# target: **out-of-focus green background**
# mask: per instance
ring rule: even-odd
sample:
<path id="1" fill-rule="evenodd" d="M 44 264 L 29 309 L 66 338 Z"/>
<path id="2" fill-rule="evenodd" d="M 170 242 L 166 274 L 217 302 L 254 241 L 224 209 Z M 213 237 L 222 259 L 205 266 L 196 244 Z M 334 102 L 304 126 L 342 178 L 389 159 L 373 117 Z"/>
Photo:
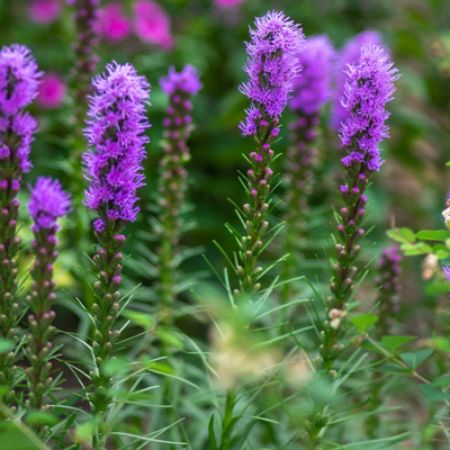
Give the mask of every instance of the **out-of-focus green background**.
<path id="1" fill-rule="evenodd" d="M 143 211 L 139 222 L 129 228 L 133 240 L 137 238 L 135 230 L 146 227 L 146 212 L 155 192 L 164 110 L 167 102 L 157 82 L 172 64 L 177 68 L 188 62 L 199 68 L 204 88 L 194 101 L 195 131 L 190 142 L 192 153 L 189 201 L 194 207 L 192 215 L 196 225 L 185 237 L 184 244 L 203 246 L 211 259 L 219 265 L 223 262 L 211 243 L 214 238 L 231 250 L 231 237 L 224 227 L 225 222 L 237 222 L 229 198 L 240 203 L 244 193 L 236 177 L 238 170 L 244 167 L 243 154 L 251 149 L 253 142 L 240 136 L 237 126 L 243 116 L 247 101 L 238 91 L 238 86 L 245 78 L 242 69 L 245 58 L 244 41 L 254 17 L 273 9 L 283 10 L 302 25 L 306 35 L 326 33 L 338 49 L 355 34 L 366 29 L 378 30 L 389 47 L 401 75 L 390 121 L 392 139 L 382 146 L 386 163 L 371 188 L 370 222 L 377 226 L 370 239 L 385 242 L 384 231 L 392 225 L 407 226 L 415 229 L 439 226 L 449 183 L 445 176 L 445 162 L 449 159 L 450 51 L 450 3 L 445 0 L 272 0 L 247 0 L 233 10 L 220 9 L 212 0 L 161 0 L 159 4 L 169 13 L 175 44 L 171 50 L 161 50 L 132 36 L 119 43 L 99 42 L 100 72 L 108 61 L 131 62 L 152 84 L 152 98 L 149 116 L 153 126 L 146 165 L 147 185 L 141 192 Z M 75 36 L 71 9 L 64 1 L 62 13 L 54 23 L 34 24 L 27 13 L 31 2 L 24 0 L 0 0 L 0 39 L 2 44 L 23 43 L 31 48 L 42 70 L 57 73 L 68 79 L 73 63 L 72 43 Z M 74 149 L 70 146 L 72 108 L 69 91 L 65 104 L 53 111 L 33 105 L 32 111 L 39 119 L 40 129 L 32 150 L 33 171 L 26 178 L 31 182 L 37 175 L 50 174 L 59 177 L 65 186 L 71 186 L 67 164 Z M 336 184 L 337 138 L 325 130 L 320 149 L 319 181 L 312 201 L 319 206 L 326 197 L 326 205 L 338 204 L 332 195 Z M 72 251 L 68 237 L 64 243 L 62 265 L 70 268 Z M 77 288 L 69 273 L 61 270 L 59 283 Z M 285 135 L 275 147 L 280 152 L 285 152 L 288 142 Z M 202 258 L 191 261 L 192 269 L 206 268 Z M 121 1 L 127 15 L 131 15 L 133 1 Z M 416 280 L 405 288 L 414 297 Z M 332 225 L 331 211 L 325 222 Z M 285 113 L 284 122 L 289 121 L 289 113 Z M 326 113 L 322 124 L 327 127 Z M 102 7 L 112 2 L 102 1 Z M 134 249 L 135 241 L 128 246 Z"/>

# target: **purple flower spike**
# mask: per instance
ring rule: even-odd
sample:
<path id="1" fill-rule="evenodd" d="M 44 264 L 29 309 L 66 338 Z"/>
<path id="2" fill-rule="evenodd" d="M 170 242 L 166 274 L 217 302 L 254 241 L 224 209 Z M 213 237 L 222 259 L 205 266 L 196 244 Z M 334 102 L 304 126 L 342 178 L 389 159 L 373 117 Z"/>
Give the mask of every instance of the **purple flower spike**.
<path id="1" fill-rule="evenodd" d="M 194 95 L 201 89 L 202 85 L 196 68 L 190 65 L 186 65 L 179 73 L 172 66 L 169 70 L 168 75 L 160 80 L 161 87 L 164 92 L 169 95 L 173 95 L 177 91 L 181 91 L 187 94 Z"/>
<path id="2" fill-rule="evenodd" d="M 85 204 L 91 209 L 96 210 L 102 220 L 133 222 L 139 210 L 136 205 L 137 197 L 135 191 L 145 183 L 142 172 L 142 163 L 146 156 L 145 146 L 149 141 L 144 132 L 150 126 L 146 116 L 146 103 L 149 97 L 150 87 L 145 78 L 139 75 L 130 64 L 121 65 L 113 63 L 107 66 L 105 75 L 96 77 L 93 81 L 94 94 L 90 96 L 86 136 L 92 149 L 84 155 L 85 175 L 90 184 L 86 194 Z"/>
<path id="3" fill-rule="evenodd" d="M 349 65 L 346 73 L 347 77 L 342 105 L 348 113 L 348 117 L 341 123 L 340 134 L 342 146 L 349 149 L 348 155 L 341 160 L 346 167 L 354 163 L 366 165 L 369 171 L 378 171 L 382 164 L 381 158 L 378 146 L 381 141 L 388 136 L 388 129 L 385 123 L 389 116 L 385 105 L 392 100 L 395 89 L 394 83 L 398 78 L 398 72 L 394 67 L 387 52 L 383 48 L 370 44 L 362 46 L 359 62 L 354 65 Z"/>
<path id="4" fill-rule="evenodd" d="M 35 231 L 42 229 L 51 229 L 55 227 L 58 218 L 66 215 L 70 209 L 70 197 L 62 188 L 60 182 L 49 177 L 39 177 L 35 185 L 32 189 L 29 205 L 29 212 L 35 223 Z"/>
<path id="5" fill-rule="evenodd" d="M 251 106 L 246 110 L 247 118 L 239 125 L 243 136 L 257 135 L 261 121 L 277 122 L 286 106 L 292 89 L 292 82 L 294 78 L 300 71 L 300 66 L 296 55 L 304 40 L 301 27 L 288 18 L 281 12 L 272 11 L 255 20 L 255 29 L 250 29 L 251 39 L 246 45 L 248 60 L 244 68 L 250 79 L 240 86 L 240 91 L 251 100 Z"/>
<path id="6" fill-rule="evenodd" d="M 290 106 L 294 111 L 308 115 L 317 113 L 328 100 L 330 96 L 331 75 L 333 62 L 335 57 L 335 52 L 333 47 L 327 36 L 322 35 L 310 38 L 306 40 L 304 45 L 298 51 L 298 57 L 302 70 L 300 75 L 295 78 L 293 85 L 293 94 L 291 99 Z"/>
<path id="7" fill-rule="evenodd" d="M 30 51 L 27 47 L 18 44 L 6 47 L 3 47 L 0 52 L 0 108 L 2 115 L 10 115 L 15 114 L 30 104 L 38 94 L 41 72 L 39 72 L 36 62 Z"/>
<path id="8" fill-rule="evenodd" d="M 52 322 L 55 316 L 52 306 L 55 296 L 55 284 L 53 280 L 53 269 L 57 256 L 56 246 L 58 241 L 56 235 L 58 230 L 57 219 L 67 214 L 70 208 L 70 196 L 64 192 L 58 180 L 47 177 L 40 177 L 31 191 L 29 206 L 30 214 L 34 221 L 33 233 L 35 238 L 32 244 L 35 261 L 31 271 L 33 282 L 33 287 L 27 298 L 30 306 L 29 323 L 30 334 L 28 338 L 26 355 L 29 361 L 29 367 L 26 371 L 28 383 L 29 396 L 27 400 L 33 409 L 39 410 L 45 407 L 51 392 L 56 387 L 51 383 L 47 383 L 52 371 L 51 354 Z"/>
<path id="9" fill-rule="evenodd" d="M 346 81 L 346 73 L 348 65 L 356 65 L 360 56 L 362 46 L 371 43 L 380 47 L 384 47 L 384 46 L 381 36 L 378 32 L 368 30 L 357 35 L 346 44 L 342 50 L 336 62 L 334 99 L 331 117 L 331 125 L 336 130 L 340 129 L 341 124 L 348 115 L 348 111 L 342 106 L 342 98 L 344 94 Z"/>

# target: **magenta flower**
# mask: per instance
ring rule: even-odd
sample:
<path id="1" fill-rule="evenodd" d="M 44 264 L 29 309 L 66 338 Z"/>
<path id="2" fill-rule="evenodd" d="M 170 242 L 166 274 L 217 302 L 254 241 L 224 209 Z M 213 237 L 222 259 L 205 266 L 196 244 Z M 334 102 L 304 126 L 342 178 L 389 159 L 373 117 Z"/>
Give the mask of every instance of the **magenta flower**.
<path id="1" fill-rule="evenodd" d="M 349 151 L 342 161 L 347 168 L 354 163 L 366 165 L 369 171 L 378 171 L 382 164 L 380 153 L 378 146 L 381 141 L 388 136 L 388 129 L 385 123 L 389 116 L 385 105 L 392 100 L 395 89 L 394 83 L 398 78 L 398 72 L 394 67 L 387 52 L 381 47 L 366 43 L 361 49 L 359 61 L 354 65 L 349 65 L 346 72 L 347 77 L 342 104 L 347 113 L 347 118 L 341 123 L 340 134 L 342 146 Z"/>
<path id="2" fill-rule="evenodd" d="M 42 229 L 54 229 L 58 218 L 66 215 L 70 209 L 70 197 L 62 188 L 60 182 L 49 177 L 39 177 L 35 185 L 32 189 L 29 204 L 29 212 L 35 224 L 34 231 L 36 232 Z"/>
<path id="3" fill-rule="evenodd" d="M 40 85 L 38 98 L 37 99 L 38 104 L 45 108 L 51 109 L 60 107 L 63 103 L 66 91 L 66 86 L 64 82 L 60 76 L 52 73 L 48 73 L 43 76 L 41 85 Z"/>
<path id="4" fill-rule="evenodd" d="M 331 92 L 331 76 L 335 53 L 334 49 L 327 36 L 322 35 L 306 39 L 305 43 L 298 51 L 298 57 L 302 70 L 300 75 L 296 77 L 293 83 L 293 94 L 290 102 L 290 106 L 294 111 L 308 115 L 316 114 L 329 99 Z"/>
<path id="5" fill-rule="evenodd" d="M 135 203 L 137 199 L 136 190 L 144 184 L 142 172 L 142 162 L 146 156 L 145 146 L 149 139 L 144 134 L 149 125 L 146 115 L 146 104 L 148 100 L 150 87 L 145 78 L 138 75 L 130 64 L 120 65 L 112 62 L 106 68 L 106 74 L 94 78 L 93 83 L 94 94 L 89 98 L 89 107 L 86 134 L 91 150 L 84 154 L 85 175 L 90 184 L 86 194 L 85 204 L 90 208 L 97 211 L 101 218 L 94 224 L 99 232 L 107 220 L 134 221 L 139 210 Z"/>
<path id="6" fill-rule="evenodd" d="M 128 19 L 124 14 L 122 5 L 119 3 L 110 3 L 99 11 L 98 26 L 99 35 L 111 42 L 117 42 L 126 38 L 130 31 L 130 25 Z"/>
<path id="7" fill-rule="evenodd" d="M 177 72 L 172 66 L 169 70 L 168 76 L 161 78 L 160 82 L 162 90 L 169 95 L 173 95 L 177 91 L 181 91 L 186 94 L 195 95 L 202 87 L 196 68 L 190 65 L 186 65 L 181 72 Z"/>
<path id="8" fill-rule="evenodd" d="M 246 110 L 247 118 L 239 125 L 243 136 L 256 135 L 263 130 L 271 123 L 277 123 L 281 114 L 286 106 L 292 90 L 292 84 L 294 77 L 300 72 L 300 66 L 296 55 L 304 39 L 301 28 L 281 12 L 272 11 L 255 20 L 255 29 L 250 29 L 251 39 L 246 45 L 248 60 L 244 68 L 250 79 L 240 86 L 240 91 L 250 99 L 252 105 Z"/>
<path id="9" fill-rule="evenodd" d="M 61 12 L 62 6 L 62 0 L 31 0 L 29 7 L 29 16 L 32 21 L 39 24 L 47 24 L 52 22 L 56 20 L 59 16 Z"/>
<path id="10" fill-rule="evenodd" d="M 215 5 L 221 8 L 225 8 L 226 9 L 231 8 L 235 8 L 241 5 L 246 0 L 213 0 L 215 1 Z"/>
<path id="11" fill-rule="evenodd" d="M 173 45 L 173 39 L 171 33 L 170 18 L 160 5 L 152 0 L 136 0 L 133 7 L 134 15 L 134 28 L 137 35 L 142 41 L 156 45 L 164 49 L 170 49 Z"/>
<path id="12" fill-rule="evenodd" d="M 334 129 L 338 130 L 342 122 L 347 116 L 348 113 L 342 104 L 342 99 L 345 90 L 346 76 L 346 71 L 349 64 L 356 64 L 359 59 L 362 46 L 366 44 L 371 43 L 380 47 L 383 47 L 383 42 L 380 34 L 375 31 L 366 31 L 357 35 L 347 43 L 341 51 L 336 62 L 335 73 L 335 82 L 334 101 L 332 107 L 331 120 L 331 124 Z"/>

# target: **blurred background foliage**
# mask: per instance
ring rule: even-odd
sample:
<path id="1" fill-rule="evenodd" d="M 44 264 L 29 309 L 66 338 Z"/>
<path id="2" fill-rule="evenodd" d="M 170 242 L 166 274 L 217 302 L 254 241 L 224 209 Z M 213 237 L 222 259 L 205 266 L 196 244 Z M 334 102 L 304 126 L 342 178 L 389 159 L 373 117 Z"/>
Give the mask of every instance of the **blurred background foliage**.
<path id="1" fill-rule="evenodd" d="M 283 10 L 302 25 L 306 36 L 326 33 L 338 49 L 356 33 L 368 29 L 378 30 L 382 35 L 401 74 L 395 101 L 391 103 L 391 139 L 383 143 L 383 156 L 386 162 L 370 189 L 369 223 L 375 226 L 369 237 L 365 257 L 368 262 L 378 255 L 387 241 L 386 230 L 394 226 L 414 229 L 443 227 L 441 215 L 449 187 L 448 170 L 444 166 L 450 154 L 450 1 L 440 0 L 248 0 L 234 9 L 221 9 L 211 0 L 159 0 L 170 18 L 174 44 L 169 50 L 145 43 L 132 34 L 120 42 L 100 41 L 98 73 L 111 60 L 132 63 L 152 84 L 151 106 L 148 111 L 152 125 L 146 170 L 147 186 L 140 191 L 142 212 L 137 223 L 129 227 L 128 253 L 132 253 L 144 245 L 139 231 L 149 231 L 149 220 L 155 199 L 158 164 L 161 153 L 162 121 L 167 103 L 158 82 L 172 64 L 178 69 L 188 62 L 200 70 L 203 89 L 194 101 L 193 115 L 196 128 L 190 141 L 191 152 L 189 202 L 194 207 L 187 213 L 194 224 L 184 237 L 183 244 L 190 247 L 202 247 L 198 257 L 191 258 L 185 268 L 188 273 L 203 271 L 209 282 L 216 285 L 216 279 L 201 256 L 202 251 L 218 270 L 226 263 L 212 241 L 216 240 L 231 254 L 233 242 L 223 223 L 237 223 L 233 205 L 227 199 L 243 204 L 244 192 L 237 179 L 237 172 L 246 166 L 242 154 L 252 150 L 252 140 L 241 137 L 237 125 L 244 115 L 247 101 L 237 88 L 245 78 L 242 67 L 246 57 L 243 43 L 248 37 L 248 27 L 255 17 L 271 9 Z M 46 24 L 32 22 L 29 15 L 30 2 L 26 0 L 0 0 L 0 40 L 3 45 L 17 42 L 30 46 L 43 72 L 58 73 L 69 85 L 64 102 L 59 107 L 51 109 L 34 104 L 33 112 L 39 119 L 40 129 L 32 150 L 33 169 L 26 181 L 31 182 L 39 175 L 48 174 L 58 177 L 69 190 L 73 185 L 73 172 L 68 165 L 75 150 L 72 136 L 79 124 L 73 123 L 73 105 L 70 88 L 70 75 L 73 64 L 72 46 L 75 35 L 71 9 L 61 0 L 62 12 L 54 22 Z M 308 256 L 322 258 L 334 223 L 332 209 L 338 202 L 335 195 L 339 168 L 338 139 L 327 127 L 328 115 L 325 110 L 319 150 L 318 178 L 312 200 L 313 210 L 310 234 L 311 242 L 317 241 Z M 411 334 L 428 335 L 434 322 L 435 300 L 423 290 L 422 256 L 406 262 L 403 286 L 401 317 Z M 61 314 L 58 323 L 66 330 L 75 329 L 79 324 L 70 312 L 77 309 L 67 298 L 83 295 L 83 278 L 80 273 L 72 215 L 67 218 L 57 273 L 57 285 L 70 294 L 61 299 Z M 326 277 L 328 268 L 319 262 L 308 266 L 308 276 Z M 285 154 L 288 143 L 286 125 L 275 150 Z M 193 335 L 205 336 L 206 326 L 195 323 L 187 330 Z M 126 15 L 132 14 L 132 0 L 122 0 Z M 152 280 L 140 275 L 144 296 Z M 20 231 L 27 242 L 31 239 L 30 231 L 25 227 Z M 285 112 L 283 123 L 287 124 L 290 112 Z M 112 2 L 102 0 L 102 7 Z M 25 205 L 27 195 L 25 191 L 22 195 Z M 84 225 L 87 235 L 89 230 L 87 221 Z M 26 272 L 26 257 L 22 270 Z M 22 216 L 27 221 L 25 208 Z"/>
<path id="2" fill-rule="evenodd" d="M 233 240 L 223 225 L 227 222 L 236 222 L 230 198 L 240 204 L 243 197 L 243 191 L 235 175 L 245 165 L 242 155 L 252 148 L 252 140 L 242 138 L 237 128 L 248 102 L 237 90 L 244 77 L 242 66 L 245 60 L 244 42 L 248 37 L 248 27 L 254 17 L 272 8 L 281 9 L 302 24 L 306 35 L 326 33 L 338 49 L 357 32 L 368 29 L 380 31 L 401 74 L 396 99 L 392 104 L 390 123 L 392 138 L 382 146 L 386 163 L 371 189 L 370 221 L 377 226 L 368 240 L 383 243 L 385 230 L 393 225 L 414 228 L 431 228 L 438 225 L 449 185 L 444 165 L 449 155 L 450 113 L 450 4 L 444 0 L 400 0 L 396 1 L 318 0 L 250 0 L 233 9 L 220 8 L 211 0 L 164 0 L 159 3 L 170 16 L 174 45 L 168 50 L 142 42 L 134 34 L 117 43 L 102 39 L 98 51 L 100 57 L 99 72 L 108 61 L 132 62 L 152 83 L 151 106 L 148 111 L 153 126 L 146 164 L 147 186 L 141 190 L 143 212 L 138 223 L 130 227 L 130 235 L 148 223 L 146 215 L 154 197 L 162 131 L 162 120 L 167 102 L 157 82 L 172 64 L 177 68 L 188 62 L 198 67 L 204 87 L 195 102 L 194 119 L 196 128 L 190 143 L 192 154 L 189 199 L 194 208 L 190 214 L 196 224 L 185 237 L 185 244 L 202 246 L 210 259 L 221 265 L 220 254 L 210 243 L 216 239 L 228 250 Z M 51 23 L 43 24 L 30 21 L 30 2 L 25 0 L 0 0 L 1 44 L 19 42 L 31 47 L 42 70 L 58 74 L 69 81 L 73 64 L 72 46 L 75 35 L 71 9 L 62 1 L 62 13 Z M 77 125 L 72 122 L 73 106 L 68 89 L 64 104 L 54 109 L 34 107 L 41 126 L 31 153 L 34 168 L 27 181 L 43 173 L 58 176 L 67 187 L 71 184 L 68 163 L 74 150 L 71 135 Z M 334 205 L 333 194 L 336 186 L 337 138 L 331 131 L 324 130 L 320 153 L 319 179 L 312 202 L 318 205 Z M 417 277 L 410 278 L 406 286 L 408 301 L 418 300 Z M 68 234 L 66 258 L 61 260 L 61 268 L 73 269 Z M 286 125 L 276 150 L 284 154 L 288 145 Z M 190 260 L 191 269 L 205 268 L 203 258 Z M 72 283 L 70 274 L 60 273 L 60 283 L 65 286 Z M 132 1 L 124 0 L 122 4 L 126 15 L 132 15 Z M 323 226 L 327 230 L 333 222 L 330 210 Z M 379 248 L 373 248 L 372 256 L 379 252 Z M 129 248 L 134 248 L 136 242 L 130 241 Z M 288 111 L 283 121 L 290 120 Z M 102 7 L 113 2 L 103 1 Z M 325 114 L 323 125 L 329 120 Z"/>

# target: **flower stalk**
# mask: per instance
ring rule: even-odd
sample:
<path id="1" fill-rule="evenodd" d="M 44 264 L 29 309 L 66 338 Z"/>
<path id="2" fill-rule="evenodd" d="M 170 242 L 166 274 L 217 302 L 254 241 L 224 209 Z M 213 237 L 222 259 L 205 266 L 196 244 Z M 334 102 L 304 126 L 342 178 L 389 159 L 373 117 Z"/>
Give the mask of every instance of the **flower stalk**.
<path id="1" fill-rule="evenodd" d="M 27 407 L 34 410 L 43 410 L 48 408 L 49 396 L 54 386 L 54 380 L 51 375 L 52 365 L 52 345 L 51 341 L 53 329 L 52 323 L 55 316 L 52 306 L 56 297 L 53 276 L 53 267 L 57 257 L 56 247 L 58 242 L 56 235 L 59 228 L 57 219 L 66 215 L 70 207 L 69 197 L 62 189 L 58 181 L 45 177 L 39 177 L 32 190 L 29 206 L 30 214 L 34 220 L 33 231 L 35 237 L 32 243 L 32 247 L 35 259 L 31 272 L 32 280 L 31 291 L 27 298 L 30 308 L 28 319 L 30 332 L 28 338 L 26 353 L 29 365 L 26 371 L 28 386 Z"/>
<path id="2" fill-rule="evenodd" d="M 25 46 L 13 45 L 8 47 L 3 47 L 0 51 L 0 337 L 16 345 L 18 341 L 17 328 L 20 315 L 20 310 L 17 298 L 17 256 L 20 244 L 20 240 L 17 234 L 17 226 L 19 203 L 17 195 L 21 185 L 23 174 L 29 171 L 31 167 L 29 156 L 31 145 L 37 126 L 35 119 L 23 110 L 37 97 L 41 74 L 31 53 Z M 14 351 L 0 353 L 0 385 L 5 386 L 5 396 L 4 400 L 8 405 L 13 397 L 14 375 Z"/>
<path id="3" fill-rule="evenodd" d="M 193 129 L 191 113 L 192 107 L 191 98 L 202 88 L 197 71 L 194 67 L 187 64 L 180 73 L 171 68 L 167 76 L 160 80 L 162 89 L 169 97 L 169 105 L 167 109 L 167 116 L 163 119 L 164 131 L 163 156 L 160 163 L 159 199 L 160 245 L 158 250 L 159 262 L 159 289 L 162 303 L 165 308 L 172 308 L 176 296 L 174 289 L 177 280 L 176 267 L 176 255 L 182 232 L 182 212 L 187 186 L 188 173 L 185 166 L 191 158 L 187 141 Z"/>
<path id="4" fill-rule="evenodd" d="M 327 36 L 316 36 L 306 40 L 304 45 L 299 49 L 297 56 L 302 67 L 302 72 L 295 80 L 290 106 L 296 117 L 290 125 L 290 132 L 291 144 L 288 150 L 285 167 L 284 183 L 286 191 L 284 200 L 286 228 L 284 250 L 289 255 L 284 262 L 283 271 L 285 280 L 295 277 L 300 266 L 298 262 L 302 253 L 301 245 L 305 235 L 305 227 L 309 209 L 309 199 L 313 187 L 314 171 L 317 164 L 317 155 L 316 144 L 321 110 L 330 97 L 331 71 L 334 58 L 334 50 Z M 288 302 L 294 291 L 292 283 L 285 283 L 282 292 L 282 299 L 284 303 Z"/>
<path id="5" fill-rule="evenodd" d="M 336 260 L 330 285 L 331 295 L 328 299 L 328 316 L 322 331 L 323 340 L 320 348 L 324 369 L 330 373 L 334 373 L 334 364 L 345 347 L 340 341 L 344 330 L 343 322 L 348 312 L 347 305 L 354 292 L 354 281 L 358 271 L 356 261 L 361 248 L 360 240 L 366 234 L 362 224 L 366 210 L 367 197 L 365 193 L 371 176 L 381 168 L 382 162 L 378 145 L 389 134 L 385 123 L 390 114 L 386 110 L 386 104 L 392 100 L 395 90 L 394 83 L 398 76 L 387 53 L 383 48 L 370 44 L 362 46 L 358 64 L 349 65 L 346 74 L 347 78 L 342 105 L 348 110 L 348 117 L 342 122 L 340 135 L 342 146 L 346 154 L 342 159 L 344 169 L 343 182 L 340 187 L 343 205 L 339 212 L 338 234 L 336 240 Z"/>
<path id="6" fill-rule="evenodd" d="M 148 99 L 150 87 L 144 77 L 139 76 L 130 64 L 121 65 L 113 63 L 107 66 L 105 75 L 94 78 L 93 83 L 94 94 L 90 96 L 86 134 L 91 149 L 84 155 L 85 173 L 89 186 L 85 194 L 85 203 L 88 208 L 96 212 L 97 216 L 93 223 L 94 233 L 97 243 L 97 251 L 93 258 L 95 278 L 93 304 L 89 305 L 93 323 L 93 328 L 90 340 L 94 361 L 91 374 L 92 384 L 89 397 L 92 414 L 100 421 L 93 438 L 93 449 L 104 450 L 107 446 L 109 426 L 107 418 L 112 401 L 111 389 L 114 381 L 106 369 L 106 365 L 115 353 L 115 344 L 118 334 L 115 326 L 120 306 L 120 292 L 122 265 L 122 249 L 126 239 L 123 231 L 126 224 L 135 221 L 139 210 L 137 204 L 137 189 L 144 184 L 143 169 L 143 161 L 146 155 L 145 146 L 148 141 L 144 131 L 150 126 L 146 117 L 146 103 Z"/>
<path id="7" fill-rule="evenodd" d="M 270 206 L 271 185 L 274 175 L 272 165 L 275 154 L 271 146 L 279 134 L 280 117 L 288 102 L 292 89 L 293 80 L 300 70 L 296 53 L 303 42 L 303 35 L 300 27 L 283 14 L 273 11 L 255 20 L 255 29 L 250 30 L 251 40 L 246 45 L 248 60 L 244 68 L 250 79 L 241 85 L 240 91 L 252 101 L 250 106 L 246 111 L 246 117 L 240 126 L 243 136 L 252 136 L 256 143 L 256 150 L 250 153 L 247 159 L 250 166 L 246 173 L 246 192 L 247 200 L 242 209 L 242 221 L 244 225 L 244 232 L 240 239 L 235 270 L 239 280 L 238 294 L 257 292 L 261 287 L 259 280 L 262 269 L 258 262 L 265 247 L 264 243 L 270 231 L 267 217 Z"/>

